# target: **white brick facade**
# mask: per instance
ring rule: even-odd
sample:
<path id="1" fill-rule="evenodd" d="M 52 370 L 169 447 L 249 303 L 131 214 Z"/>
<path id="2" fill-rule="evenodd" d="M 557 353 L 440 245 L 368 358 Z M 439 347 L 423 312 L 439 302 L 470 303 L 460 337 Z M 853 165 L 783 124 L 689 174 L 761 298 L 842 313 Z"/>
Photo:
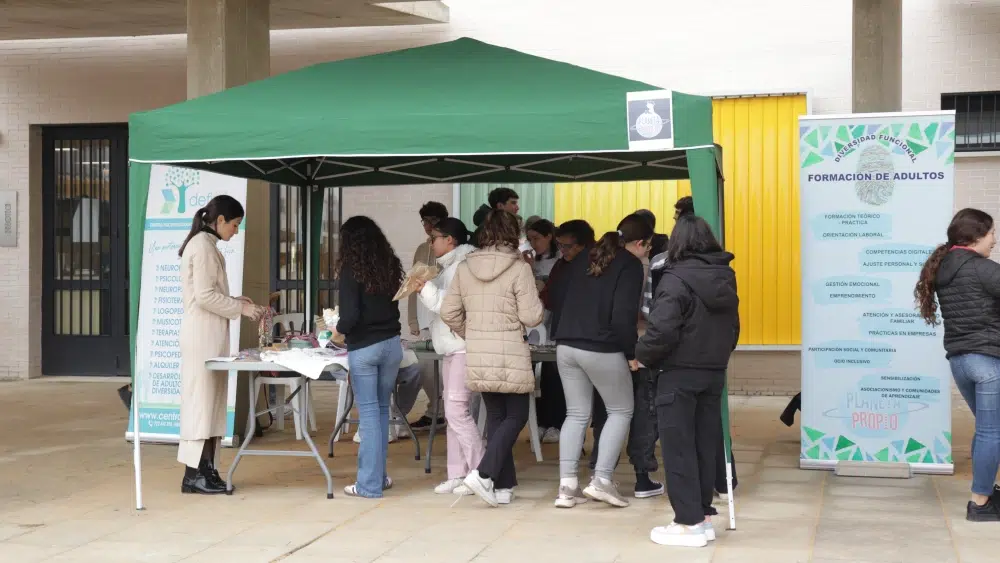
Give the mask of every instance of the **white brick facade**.
<path id="1" fill-rule="evenodd" d="M 439 26 L 284 32 L 272 35 L 272 72 L 279 73 L 309 64 L 434 43 L 464 36 L 679 90 L 707 94 L 808 91 L 814 113 L 849 113 L 851 92 L 851 3 L 814 0 L 713 1 L 699 4 L 641 0 L 576 0 L 450 0 L 452 24 Z M 0 380 L 40 376 L 40 263 L 41 229 L 40 180 L 30 164 L 31 125 L 125 122 L 129 113 L 179 102 L 185 98 L 185 39 L 179 35 L 166 37 L 60 41 L 0 42 L 0 190 L 18 191 L 19 246 L 0 249 Z M 956 0 L 907 0 L 904 7 L 903 110 L 938 109 L 941 92 L 1000 90 L 1000 6 L 995 2 L 960 2 Z M 451 186 L 436 185 L 416 189 L 372 188 L 345 190 L 344 215 L 369 213 L 386 228 L 403 261 L 409 260 L 421 232 L 415 209 L 432 198 L 451 206 Z M 959 159 L 956 206 L 972 205 L 1000 214 L 1000 157 Z M 732 386 L 750 394 L 794 391 L 794 382 L 763 379 L 756 385 L 749 382 Z"/>

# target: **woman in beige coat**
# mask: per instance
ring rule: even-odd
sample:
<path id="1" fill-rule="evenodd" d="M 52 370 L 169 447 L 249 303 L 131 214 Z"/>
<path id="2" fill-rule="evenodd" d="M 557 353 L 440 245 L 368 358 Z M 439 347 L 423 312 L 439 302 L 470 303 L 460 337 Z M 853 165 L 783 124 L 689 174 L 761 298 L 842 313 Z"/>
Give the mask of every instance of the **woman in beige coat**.
<path id="1" fill-rule="evenodd" d="M 481 393 L 487 410 L 487 448 L 480 465 L 465 478 L 465 486 L 492 506 L 498 506 L 498 497 L 509 503 L 517 484 L 512 449 L 528 418 L 530 393 L 535 390 L 535 380 L 524 327 L 541 324 L 543 312 L 531 267 L 518 252 L 519 230 L 516 217 L 505 210 L 490 211 L 480 228 L 478 243 L 481 249 L 470 254 L 458 268 L 450 289 L 441 307 L 440 315 L 445 324 L 466 341 L 467 387 L 472 391 Z"/>
<path id="2" fill-rule="evenodd" d="M 184 313 L 180 329 L 181 373 L 180 440 L 177 460 L 187 466 L 181 488 L 183 493 L 216 494 L 225 492 L 226 485 L 214 467 L 218 442 L 226 433 L 227 373 L 205 370 L 205 360 L 230 354 L 229 322 L 245 315 L 255 320 L 263 311 L 246 297 L 230 298 L 224 257 L 217 247 L 219 240 L 228 241 L 237 233 L 244 214 L 243 206 L 231 196 L 220 194 L 196 212 L 190 232 L 180 249 Z"/>

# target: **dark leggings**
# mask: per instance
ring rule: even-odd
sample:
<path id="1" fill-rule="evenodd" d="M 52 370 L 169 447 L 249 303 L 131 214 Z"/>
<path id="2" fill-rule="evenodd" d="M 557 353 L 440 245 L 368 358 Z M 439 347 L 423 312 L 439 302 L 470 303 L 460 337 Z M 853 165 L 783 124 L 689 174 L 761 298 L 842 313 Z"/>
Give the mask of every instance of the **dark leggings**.
<path id="1" fill-rule="evenodd" d="M 556 362 L 542 362 L 540 389 L 541 395 L 536 401 L 537 420 L 539 428 L 552 428 L 561 429 L 566 417 L 566 400 Z"/>
<path id="2" fill-rule="evenodd" d="M 494 489 L 510 489 L 517 485 L 513 454 L 513 448 L 519 435 L 527 423 L 529 412 L 529 394 L 489 393 L 483 392 L 482 397 L 486 407 L 487 417 L 486 423 L 487 437 L 487 448 L 478 468 L 481 476 L 493 479 Z"/>

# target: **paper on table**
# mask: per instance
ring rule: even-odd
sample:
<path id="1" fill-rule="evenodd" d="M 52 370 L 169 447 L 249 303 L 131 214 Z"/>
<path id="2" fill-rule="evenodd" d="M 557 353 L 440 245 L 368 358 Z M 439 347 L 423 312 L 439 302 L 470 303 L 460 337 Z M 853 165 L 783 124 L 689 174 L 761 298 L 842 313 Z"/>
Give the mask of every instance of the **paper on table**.
<path id="1" fill-rule="evenodd" d="M 215 362 L 231 362 L 236 361 L 238 357 L 234 356 L 230 356 L 232 357 L 218 357 L 209 359 L 208 361 Z"/>
<path id="2" fill-rule="evenodd" d="M 333 350 L 316 348 L 308 349 L 294 349 L 278 352 L 262 352 L 261 360 L 275 363 L 312 379 L 318 379 L 323 372 L 331 365 L 337 365 L 346 370 L 348 369 L 348 360 L 346 355 L 340 354 Z"/>

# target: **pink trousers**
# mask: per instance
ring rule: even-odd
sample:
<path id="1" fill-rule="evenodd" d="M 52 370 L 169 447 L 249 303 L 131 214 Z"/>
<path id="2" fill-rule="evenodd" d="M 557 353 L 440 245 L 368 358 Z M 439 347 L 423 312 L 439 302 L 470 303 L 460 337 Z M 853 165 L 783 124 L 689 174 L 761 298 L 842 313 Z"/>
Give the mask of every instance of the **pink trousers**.
<path id="1" fill-rule="evenodd" d="M 447 423 L 447 470 L 449 479 L 462 478 L 478 466 L 484 454 L 485 448 L 477 426 L 470 413 L 470 401 L 471 393 L 466 386 L 466 354 L 462 353 L 443 357 L 443 393 L 445 412 Z"/>

